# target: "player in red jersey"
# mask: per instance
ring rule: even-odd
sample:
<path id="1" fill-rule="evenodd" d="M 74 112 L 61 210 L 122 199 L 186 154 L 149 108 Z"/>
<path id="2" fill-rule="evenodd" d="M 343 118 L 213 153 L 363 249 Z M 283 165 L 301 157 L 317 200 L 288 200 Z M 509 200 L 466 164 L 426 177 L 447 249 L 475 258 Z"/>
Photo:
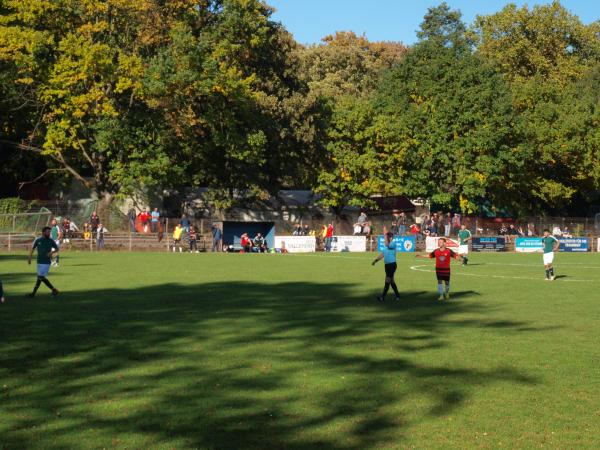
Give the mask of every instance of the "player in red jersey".
<path id="1" fill-rule="evenodd" d="M 438 284 L 438 292 L 440 301 L 449 299 L 450 283 L 450 267 L 451 259 L 453 258 L 458 260 L 460 257 L 457 253 L 446 247 L 446 238 L 439 238 L 438 242 L 439 248 L 430 253 L 427 257 L 432 259 L 436 258 L 436 265 L 435 265 Z M 417 257 L 426 257 L 422 255 L 417 255 Z"/>

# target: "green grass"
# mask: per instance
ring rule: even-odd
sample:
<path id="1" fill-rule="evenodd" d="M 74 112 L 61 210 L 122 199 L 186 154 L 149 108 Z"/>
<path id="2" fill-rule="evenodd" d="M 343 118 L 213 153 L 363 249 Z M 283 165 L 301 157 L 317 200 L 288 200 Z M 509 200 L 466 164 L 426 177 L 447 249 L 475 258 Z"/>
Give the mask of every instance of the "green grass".
<path id="1" fill-rule="evenodd" d="M 205 255 L 142 253 L 64 253 L 60 268 L 52 270 L 50 278 L 63 293 L 54 301 L 43 285 L 34 301 L 22 298 L 34 282 L 33 268 L 26 265 L 23 255 L 0 255 L 0 274 L 9 300 L 0 309 L 0 448 L 254 448 L 258 449 L 519 448 L 600 448 L 600 254 L 560 254 L 556 261 L 558 281 L 544 282 L 541 255 L 473 254 L 470 267 L 453 266 L 452 299 L 447 303 L 437 303 L 434 273 L 410 270 L 411 265 L 431 271 L 431 262 L 408 255 L 400 256 L 397 278 L 404 301 L 379 304 L 374 299 L 383 282 L 383 266 L 370 267 L 373 255 Z"/>

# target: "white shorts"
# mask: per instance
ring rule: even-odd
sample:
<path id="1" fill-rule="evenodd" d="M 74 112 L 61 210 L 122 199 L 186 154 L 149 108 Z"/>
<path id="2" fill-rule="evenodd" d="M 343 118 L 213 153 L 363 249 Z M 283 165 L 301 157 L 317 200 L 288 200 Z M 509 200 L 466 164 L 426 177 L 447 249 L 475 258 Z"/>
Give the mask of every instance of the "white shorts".
<path id="1" fill-rule="evenodd" d="M 468 254 L 469 250 L 469 248 L 468 244 L 464 245 L 459 245 L 458 252 L 459 255 L 464 255 Z"/>
<path id="2" fill-rule="evenodd" d="M 38 262 L 37 267 L 37 275 L 43 277 L 47 276 L 49 272 L 50 268 L 50 264 L 39 264 Z"/>
<path id="3" fill-rule="evenodd" d="M 543 259 L 544 265 L 548 265 L 553 263 L 554 256 L 554 252 L 550 252 L 548 253 L 544 253 L 543 255 Z"/>

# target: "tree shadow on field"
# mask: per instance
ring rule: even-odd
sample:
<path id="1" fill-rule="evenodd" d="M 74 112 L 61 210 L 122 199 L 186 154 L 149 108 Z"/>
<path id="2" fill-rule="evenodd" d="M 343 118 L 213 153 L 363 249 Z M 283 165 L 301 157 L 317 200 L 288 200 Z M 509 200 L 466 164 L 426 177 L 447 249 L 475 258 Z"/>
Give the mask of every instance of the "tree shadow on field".
<path id="1" fill-rule="evenodd" d="M 437 364 L 435 354 L 424 364 L 426 352 L 451 351 L 443 337 L 453 328 L 516 329 L 527 327 L 528 323 L 463 318 L 466 313 L 484 313 L 487 306 L 474 302 L 438 303 L 431 292 L 403 292 L 404 302 L 379 304 L 375 300 L 355 297 L 353 284 L 281 283 L 210 283 L 195 285 L 167 284 L 132 290 L 111 289 L 64 293 L 59 301 L 37 300 L 20 307 L 3 309 L 0 318 L 0 340 L 5 348 L 0 354 L 0 375 L 7 385 L 0 411 L 7 420 L 0 446 L 59 448 L 77 446 L 115 447 L 124 439 L 125 446 L 156 447 L 331 449 L 363 449 L 399 446 L 406 427 L 431 417 L 447 416 L 467 402 L 472 390 L 499 383 L 532 385 L 538 381 L 513 368 L 499 367 L 487 370 Z M 406 403 L 417 394 L 431 407 L 418 418 L 403 416 Z M 474 295 L 472 291 L 456 292 L 453 298 Z M 85 441 L 85 431 L 94 430 L 92 441 Z"/>

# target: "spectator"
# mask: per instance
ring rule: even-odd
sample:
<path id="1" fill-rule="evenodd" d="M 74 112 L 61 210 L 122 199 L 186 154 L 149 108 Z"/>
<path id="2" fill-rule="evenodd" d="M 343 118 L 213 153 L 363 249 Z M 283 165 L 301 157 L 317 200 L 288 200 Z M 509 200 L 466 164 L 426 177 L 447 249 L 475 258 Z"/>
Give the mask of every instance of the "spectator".
<path id="1" fill-rule="evenodd" d="M 361 227 L 361 233 L 365 233 L 363 229 L 366 224 L 368 219 L 366 213 L 363 211 L 361 211 L 359 216 L 357 222 Z"/>
<path id="2" fill-rule="evenodd" d="M 415 237 L 415 241 L 419 241 L 420 237 L 420 230 L 421 232 L 419 225 L 416 223 L 415 223 L 410 226 L 410 233 Z"/>
<path id="3" fill-rule="evenodd" d="M 70 221 L 66 216 L 62 221 L 61 227 L 62 237 L 62 243 L 69 243 L 70 233 L 71 235 L 70 228 Z"/>
<path id="4" fill-rule="evenodd" d="M 197 231 L 195 226 L 191 224 L 190 229 L 190 230 L 188 234 L 189 246 L 189 252 L 191 253 L 195 251 L 195 253 L 199 253 L 197 246 Z"/>
<path id="5" fill-rule="evenodd" d="M 76 225 L 73 221 L 69 219 L 69 239 L 75 237 L 77 232 L 79 231 L 78 227 Z"/>
<path id="6" fill-rule="evenodd" d="M 455 213 L 452 219 L 452 225 L 454 233 L 455 235 L 461 227 L 461 218 L 460 214 Z"/>
<path id="7" fill-rule="evenodd" d="M 221 251 L 222 231 L 218 225 L 213 223 L 212 228 L 211 226 L 211 231 L 213 238 L 212 252 L 214 252 Z"/>
<path id="8" fill-rule="evenodd" d="M 86 222 L 83 226 L 83 238 L 84 240 L 88 240 L 91 239 L 92 234 L 91 231 L 91 226 L 87 223 Z"/>
<path id="9" fill-rule="evenodd" d="M 445 217 L 444 213 L 440 211 L 437 215 L 437 234 L 441 236 L 445 231 Z"/>
<path id="10" fill-rule="evenodd" d="M 151 214 L 151 229 L 152 233 L 156 233 L 158 228 L 159 218 L 160 220 L 160 214 L 158 210 L 158 208 L 154 208 L 154 209 Z"/>
<path id="11" fill-rule="evenodd" d="M 246 253 L 250 253 L 252 250 L 252 243 L 247 233 L 243 233 L 241 236 L 241 241 L 240 241 L 242 248 L 242 252 Z"/>
<path id="12" fill-rule="evenodd" d="M 326 253 L 331 251 L 331 247 L 333 236 L 334 228 L 332 223 L 329 223 L 326 230 L 325 245 L 325 249 Z"/>
<path id="13" fill-rule="evenodd" d="M 253 240 L 254 251 L 262 253 L 264 253 L 268 251 L 266 244 L 265 238 L 263 237 L 261 233 L 257 233 Z"/>
<path id="14" fill-rule="evenodd" d="M 500 228 L 499 233 L 502 236 L 507 236 L 508 234 L 508 229 L 504 223 L 502 223 Z"/>
<path id="15" fill-rule="evenodd" d="M 445 219 L 444 228 L 444 235 L 445 237 L 449 237 L 451 232 L 452 224 L 452 217 L 450 212 L 448 212 Z"/>
<path id="16" fill-rule="evenodd" d="M 358 235 L 362 234 L 362 226 L 357 222 L 356 224 L 355 222 L 353 229 L 353 233 L 354 235 Z"/>
<path id="17" fill-rule="evenodd" d="M 148 228 L 148 223 L 150 219 L 150 216 L 147 210 L 147 208 L 143 208 L 143 210 L 139 213 L 138 218 L 140 222 L 142 229 L 143 233 L 148 233 L 149 229 Z"/>
<path id="18" fill-rule="evenodd" d="M 191 223 L 189 219 L 186 214 L 183 214 L 181 218 L 180 223 L 181 227 L 185 230 L 186 233 L 189 232 L 190 227 Z"/>
<path id="19" fill-rule="evenodd" d="M 304 226 L 303 235 L 305 236 L 309 236 L 310 234 L 310 228 L 308 224 L 305 224 Z"/>
<path id="20" fill-rule="evenodd" d="M 135 210 L 132 206 L 128 211 L 127 216 L 129 221 L 130 231 L 132 233 L 136 233 L 136 223 L 135 225 L 137 215 Z"/>
<path id="21" fill-rule="evenodd" d="M 370 221 L 366 221 L 364 225 L 362 230 L 363 232 L 362 234 L 369 236 L 371 233 L 371 223 Z"/>
<path id="22" fill-rule="evenodd" d="M 403 237 L 406 233 L 406 226 L 407 218 L 405 213 L 401 212 L 397 220 L 397 234 Z"/>
<path id="23" fill-rule="evenodd" d="M 294 226 L 292 234 L 294 236 L 298 236 L 302 235 L 303 231 L 302 227 L 300 224 L 296 223 Z"/>
<path id="24" fill-rule="evenodd" d="M 396 221 L 392 221 L 389 232 L 390 231 L 393 235 L 398 235 L 399 233 L 399 231 L 398 226 Z"/>
<path id="25" fill-rule="evenodd" d="M 568 227 L 569 226 L 565 226 L 563 230 L 562 231 L 562 237 L 565 238 L 572 238 L 573 236 Z"/>
<path id="26" fill-rule="evenodd" d="M 556 227 L 553 227 L 552 235 L 557 238 L 558 238 L 562 237 L 562 233 L 563 234 L 559 226 L 554 226 Z"/>
<path id="27" fill-rule="evenodd" d="M 531 237 L 536 236 L 536 234 L 535 225 L 532 223 L 528 223 L 527 230 L 527 236 Z"/>
<path id="28" fill-rule="evenodd" d="M 183 228 L 181 224 L 177 224 L 173 232 L 173 244 L 172 248 L 173 252 L 176 252 L 176 248 L 178 248 L 180 253 L 182 252 L 182 248 L 181 241 L 183 233 Z"/>
<path id="29" fill-rule="evenodd" d="M 102 224 L 103 223 L 99 223 L 97 228 L 96 229 L 97 249 L 97 250 L 101 251 L 100 250 L 104 249 L 104 241 L 105 233 L 109 232 L 108 231 Z"/>
<path id="30" fill-rule="evenodd" d="M 90 222 L 91 230 L 94 234 L 100 223 L 100 219 L 96 211 L 93 211 L 90 217 Z"/>

